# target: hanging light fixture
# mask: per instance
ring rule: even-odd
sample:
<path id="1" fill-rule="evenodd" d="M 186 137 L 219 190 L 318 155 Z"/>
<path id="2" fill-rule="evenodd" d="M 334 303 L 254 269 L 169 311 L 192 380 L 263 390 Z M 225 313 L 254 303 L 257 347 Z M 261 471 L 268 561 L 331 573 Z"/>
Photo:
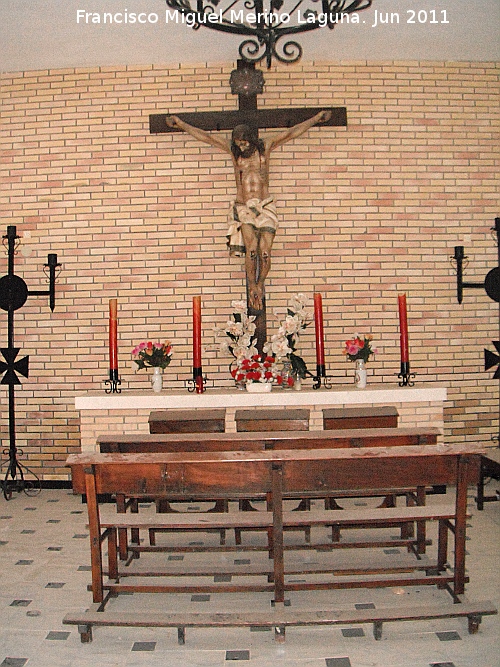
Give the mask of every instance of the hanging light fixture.
<path id="1" fill-rule="evenodd" d="M 368 8 L 372 5 L 372 0 L 166 0 L 167 6 L 179 14 L 172 14 L 171 20 L 178 20 L 180 14 L 182 22 L 196 30 L 203 26 L 218 31 L 246 36 L 239 46 L 239 56 L 248 62 L 257 63 L 265 59 L 268 69 L 271 65 L 273 58 L 280 62 L 289 63 L 297 62 L 302 57 L 302 48 L 299 43 L 289 37 L 298 33 L 324 28 L 332 29 L 339 24 L 359 22 L 358 12 Z"/>

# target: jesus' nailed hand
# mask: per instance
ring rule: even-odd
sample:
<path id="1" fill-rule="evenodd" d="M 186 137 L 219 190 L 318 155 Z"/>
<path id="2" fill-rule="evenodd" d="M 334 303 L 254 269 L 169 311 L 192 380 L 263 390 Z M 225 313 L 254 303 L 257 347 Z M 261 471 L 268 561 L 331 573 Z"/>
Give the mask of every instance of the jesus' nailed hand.
<path id="1" fill-rule="evenodd" d="M 256 310 L 263 310 L 264 282 L 269 271 L 272 245 L 277 227 L 277 215 L 273 201 L 269 194 L 269 160 L 271 152 L 278 147 L 300 136 L 316 124 L 328 121 L 331 117 L 331 110 L 322 110 L 310 118 L 264 141 L 258 137 L 258 130 L 247 125 L 239 125 L 234 128 L 230 141 L 221 137 L 216 134 L 212 134 L 186 123 L 177 116 L 169 116 L 166 120 L 168 127 L 182 129 L 196 139 L 219 149 L 231 156 L 236 182 L 236 196 L 233 204 L 231 219 L 229 223 L 228 244 L 231 254 L 245 255 L 245 267 L 247 279 L 249 306 Z"/>

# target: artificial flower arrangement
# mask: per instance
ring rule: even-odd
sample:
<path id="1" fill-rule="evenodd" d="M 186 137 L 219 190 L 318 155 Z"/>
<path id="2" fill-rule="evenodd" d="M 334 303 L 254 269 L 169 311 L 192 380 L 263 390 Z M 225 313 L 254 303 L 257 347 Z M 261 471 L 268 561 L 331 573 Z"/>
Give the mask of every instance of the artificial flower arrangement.
<path id="1" fill-rule="evenodd" d="M 279 385 L 283 384 L 283 378 L 277 367 L 276 357 L 256 354 L 251 357 L 238 360 L 237 367 L 230 372 L 236 382 L 255 383 L 275 383 Z M 289 378 L 289 379 L 293 385 L 293 379 Z"/>
<path id="2" fill-rule="evenodd" d="M 354 338 L 346 341 L 343 353 L 349 361 L 363 360 L 365 363 L 369 360 L 370 356 L 375 354 L 378 351 L 372 347 L 372 336 L 365 336 L 361 337 L 357 333 Z"/>
<path id="3" fill-rule="evenodd" d="M 221 336 L 225 336 L 230 340 L 224 340 L 220 345 L 221 352 L 228 352 L 237 360 L 250 359 L 258 353 L 253 336 L 256 329 L 255 321 L 255 316 L 248 316 L 245 301 L 232 301 L 232 309 L 233 307 L 232 319 L 227 322 L 225 327 L 216 330 L 216 335 Z"/>
<path id="4" fill-rule="evenodd" d="M 135 357 L 134 360 L 138 367 L 136 370 L 140 370 L 149 366 L 152 367 L 159 367 L 164 369 L 171 363 L 172 350 L 172 346 L 169 341 L 162 343 L 158 342 L 154 343 L 150 341 L 148 342 L 142 342 L 132 350 L 132 356 Z"/>
<path id="5" fill-rule="evenodd" d="M 300 333 L 312 322 L 312 315 L 307 309 L 308 297 L 303 294 L 293 296 L 287 309 L 287 314 L 285 319 L 281 324 L 277 333 L 271 337 L 271 341 L 264 346 L 264 351 L 273 354 L 278 360 L 285 357 L 289 359 L 292 367 L 292 377 L 303 379 L 308 375 L 307 367 L 302 357 L 296 354 Z"/>

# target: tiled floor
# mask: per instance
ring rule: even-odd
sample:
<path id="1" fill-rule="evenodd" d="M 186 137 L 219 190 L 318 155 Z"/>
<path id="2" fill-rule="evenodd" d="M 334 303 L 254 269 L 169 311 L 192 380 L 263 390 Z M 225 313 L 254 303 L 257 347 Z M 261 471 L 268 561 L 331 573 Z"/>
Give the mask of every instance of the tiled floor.
<path id="1" fill-rule="evenodd" d="M 484 617 L 478 635 L 468 635 L 466 619 L 384 624 L 382 641 L 375 641 L 371 625 L 288 628 L 284 645 L 275 643 L 272 631 L 259 629 L 187 629 L 185 646 L 178 645 L 176 630 L 152 628 L 95 628 L 92 644 L 81 644 L 76 626 L 64 626 L 61 621 L 67 612 L 84 610 L 92 602 L 87 587 L 90 580 L 88 535 L 86 528 L 86 507 L 67 490 L 43 490 L 37 497 L 15 494 L 9 502 L 0 497 L 0 540 L 1 572 L 0 599 L 0 667 L 133 667 L 141 665 L 169 667 L 226 667 L 239 662 L 262 667 L 500 667 L 500 616 Z M 500 503 L 488 503 L 483 512 L 476 511 L 471 488 L 470 508 L 473 514 L 468 531 L 468 571 L 471 581 L 466 592 L 469 599 L 490 599 L 500 607 Z M 289 605 L 313 608 L 350 609 L 425 602 L 429 600 L 450 599 L 447 593 L 430 587 L 413 587 L 288 593 Z M 238 611 L 242 609 L 269 609 L 270 599 L 267 593 L 226 594 L 139 595 L 138 609 L 149 605 L 165 611 Z M 212 556 L 222 562 L 239 562 L 244 569 L 247 559 L 253 561 L 264 558 L 257 551 Z M 180 568 L 202 557 L 194 554 L 169 554 L 172 565 Z M 349 558 L 352 563 L 365 556 L 351 550 L 334 551 L 336 558 Z M 298 557 L 309 560 L 324 557 L 320 552 L 301 551 Z M 127 609 L 127 595 L 111 602 L 118 608 Z M 445 496 L 431 496 L 428 503 L 444 502 Z M 258 540 L 260 536 L 247 534 L 244 540 Z M 390 548 L 381 558 L 394 558 Z M 499 483 L 491 482 L 490 491 L 494 491 Z M 197 535 L 196 540 L 215 539 Z M 288 539 L 302 539 L 298 534 Z"/>

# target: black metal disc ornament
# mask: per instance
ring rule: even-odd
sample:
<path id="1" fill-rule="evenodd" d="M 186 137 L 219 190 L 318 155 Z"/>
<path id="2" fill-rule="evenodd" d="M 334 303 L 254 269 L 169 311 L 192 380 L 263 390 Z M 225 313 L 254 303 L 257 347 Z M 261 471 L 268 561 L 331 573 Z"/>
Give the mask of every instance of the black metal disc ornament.
<path id="1" fill-rule="evenodd" d="M 0 308 L 6 311 L 15 311 L 22 307 L 25 303 L 28 297 L 28 288 L 26 282 L 18 276 L 9 274 L 0 278 Z"/>
<path id="2" fill-rule="evenodd" d="M 496 267 L 489 272 L 486 276 L 484 285 L 487 295 L 493 300 L 500 303 L 500 267 Z"/>

